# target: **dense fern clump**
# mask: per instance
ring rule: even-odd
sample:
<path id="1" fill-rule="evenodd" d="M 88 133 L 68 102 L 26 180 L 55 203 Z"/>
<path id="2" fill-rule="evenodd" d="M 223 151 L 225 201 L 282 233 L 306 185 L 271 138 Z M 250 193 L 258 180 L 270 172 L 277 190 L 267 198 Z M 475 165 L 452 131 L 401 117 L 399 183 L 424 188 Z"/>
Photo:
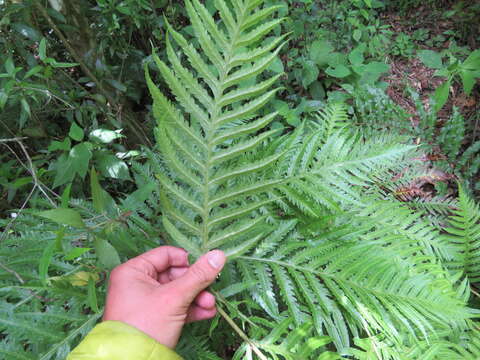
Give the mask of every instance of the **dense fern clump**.
<path id="1" fill-rule="evenodd" d="M 38 359 L 45 360 L 65 358 L 72 348 L 72 344 L 77 342 L 91 330 L 101 315 L 86 311 L 88 305 L 87 292 L 85 287 L 72 286 L 69 281 L 58 279 L 54 288 L 38 280 L 43 277 L 39 272 L 38 263 L 44 257 L 45 249 L 55 243 L 56 234 L 47 230 L 58 230 L 52 227 L 39 224 L 30 216 L 25 216 L 16 226 L 16 231 L 3 241 L 0 251 L 0 257 L 2 268 L 0 275 L 1 295 L 0 310 L 0 333 L 4 334 L 0 343 L 0 359 Z M 65 279 L 78 271 L 77 267 L 64 261 L 55 261 L 51 266 L 50 272 L 56 271 L 66 274 Z"/>
<path id="2" fill-rule="evenodd" d="M 218 247 L 230 258 L 218 282 L 211 288 L 217 298 L 220 315 L 212 321 L 187 326 L 177 350 L 187 359 L 342 359 L 429 360 L 480 358 L 480 337 L 473 319 L 478 314 L 469 307 L 471 285 L 479 281 L 479 209 L 461 189 L 459 201 L 437 199 L 423 202 L 407 201 L 397 192 L 417 168 L 415 148 L 401 135 L 377 133 L 375 115 L 377 107 L 391 108 L 392 103 L 366 104 L 355 116 L 369 119 L 368 131 L 363 131 L 349 118 L 345 104 L 327 104 L 314 120 L 302 120 L 295 130 L 279 130 L 272 124 L 278 113 L 268 111 L 268 103 L 280 90 L 276 85 L 280 75 L 270 76 L 268 70 L 288 36 L 272 36 L 282 20 L 274 17 L 279 8 L 264 0 L 215 0 L 216 12 L 212 13 L 198 0 L 184 0 L 193 28 L 193 39 L 169 26 L 166 44 L 167 62 L 153 54 L 154 63 L 146 66 L 146 79 L 152 95 L 158 151 L 152 151 L 148 162 L 133 165 L 138 190 L 125 199 L 102 207 L 98 203 L 72 203 L 83 216 L 88 230 L 29 223 L 30 216 L 22 216 L 0 250 L 0 275 L 2 303 L 0 310 L 0 355 L 15 359 L 61 359 L 100 316 L 103 294 L 95 291 L 106 278 L 86 279 L 78 288 L 70 276 L 92 269 L 103 275 L 108 271 L 88 248 L 100 242 L 128 257 L 158 244 L 173 244 L 187 249 L 193 258 Z M 85 247 L 87 252 L 72 257 L 52 256 L 53 247 L 75 242 Z M 154 67 L 171 92 L 162 93 L 153 78 Z M 89 260 L 78 266 L 75 261 L 83 257 Z"/>

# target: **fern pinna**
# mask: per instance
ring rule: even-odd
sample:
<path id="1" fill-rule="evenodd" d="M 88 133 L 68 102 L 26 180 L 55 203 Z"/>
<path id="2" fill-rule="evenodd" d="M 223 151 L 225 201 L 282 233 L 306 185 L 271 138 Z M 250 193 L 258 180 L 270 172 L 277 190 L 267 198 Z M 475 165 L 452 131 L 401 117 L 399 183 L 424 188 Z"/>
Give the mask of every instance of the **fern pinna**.
<path id="1" fill-rule="evenodd" d="M 154 54 L 156 67 L 176 101 L 172 101 L 156 87 L 148 70 L 145 75 L 154 101 L 153 111 L 157 121 L 156 136 L 161 158 L 158 174 L 164 228 L 173 243 L 186 249 L 195 257 L 214 248 L 224 249 L 230 260 L 223 276 L 231 284 L 247 282 L 253 285 L 247 288 L 256 304 L 239 309 L 226 305 L 233 312 L 255 312 L 257 306 L 274 321 L 284 324 L 285 310 L 296 328 L 312 320 L 317 334 L 330 336 L 340 353 L 347 354 L 353 338 L 370 337 L 375 346 L 375 336 L 380 335 L 397 349 L 420 346 L 423 342 L 446 337 L 469 328 L 472 313 L 465 305 L 468 292 L 464 282 L 457 284 L 441 263 L 448 258 L 448 243 L 436 240 L 436 229 L 428 224 L 416 225 L 422 214 L 413 217 L 411 210 L 384 196 L 381 185 L 406 165 L 413 147 L 401 144 L 397 136 L 381 136 L 369 141 L 350 129 L 345 107 L 340 104 L 331 104 L 313 121 L 306 121 L 294 131 L 281 133 L 269 126 L 278 114 L 266 110 L 265 106 L 279 90 L 275 85 L 280 75 L 268 76 L 267 70 L 284 44 L 285 36 L 266 38 L 283 20 L 270 18 L 280 8 L 262 0 L 214 0 L 219 15 L 214 17 L 198 0 L 185 0 L 195 37 L 189 40 L 169 26 L 167 42 L 168 65 Z M 262 341 L 245 343 L 262 359 Z M 255 323 L 239 315 L 246 333 Z M 198 42 L 202 52 L 197 51 L 191 42 Z"/>

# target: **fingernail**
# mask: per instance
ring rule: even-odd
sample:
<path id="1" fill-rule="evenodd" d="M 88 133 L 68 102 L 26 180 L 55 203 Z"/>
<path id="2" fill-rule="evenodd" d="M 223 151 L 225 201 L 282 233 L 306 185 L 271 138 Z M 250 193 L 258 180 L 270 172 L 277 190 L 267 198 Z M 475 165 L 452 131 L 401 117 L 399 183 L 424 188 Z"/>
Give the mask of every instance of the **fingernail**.
<path id="1" fill-rule="evenodd" d="M 226 260 L 225 254 L 222 251 L 218 250 L 213 250 L 207 254 L 207 259 L 209 263 L 213 268 L 218 269 L 222 268 Z"/>

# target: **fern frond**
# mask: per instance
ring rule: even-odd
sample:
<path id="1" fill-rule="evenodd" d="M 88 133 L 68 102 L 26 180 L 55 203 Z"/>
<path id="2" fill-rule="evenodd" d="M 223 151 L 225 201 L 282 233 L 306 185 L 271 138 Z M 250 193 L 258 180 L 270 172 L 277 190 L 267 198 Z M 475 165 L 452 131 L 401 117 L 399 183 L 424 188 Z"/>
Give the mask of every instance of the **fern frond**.
<path id="1" fill-rule="evenodd" d="M 409 258 L 412 261 L 416 261 L 419 267 L 427 263 L 426 258 L 419 256 L 418 251 L 421 251 L 423 255 L 430 257 L 430 263 L 436 263 L 437 259 L 445 261 L 450 260 L 454 251 L 453 247 L 440 236 L 439 230 L 428 221 L 424 220 L 422 212 L 413 212 L 408 206 L 394 202 L 384 201 L 376 201 L 372 200 L 359 214 L 358 222 L 364 225 L 373 224 L 372 230 L 365 235 L 365 240 L 371 243 L 376 241 L 380 241 L 383 247 L 386 244 L 399 245 L 404 248 L 402 256 L 406 256 L 405 251 L 410 251 Z M 408 247 L 404 246 L 409 242 Z"/>
<path id="2" fill-rule="evenodd" d="M 459 185 L 459 191 L 458 208 L 453 211 L 453 215 L 449 217 L 449 226 L 445 230 L 450 234 L 447 238 L 455 247 L 457 251 L 451 265 L 455 269 L 462 270 L 464 274 L 472 282 L 480 282 L 480 207 L 473 200 L 469 198 L 462 186 Z"/>
<path id="3" fill-rule="evenodd" d="M 386 253 L 379 251 L 380 247 L 365 243 L 344 242 L 319 240 L 313 245 L 295 240 L 298 235 L 288 234 L 289 241 L 276 251 L 256 251 L 252 255 L 240 256 L 237 261 L 241 271 L 251 279 L 257 280 L 257 287 L 251 291 L 253 296 L 264 307 L 270 301 L 270 306 L 264 309 L 274 317 L 279 311 L 272 312 L 272 306 L 277 307 L 282 303 L 287 307 L 292 318 L 297 324 L 301 324 L 306 312 L 312 314 L 317 330 L 321 333 L 325 330 L 340 350 L 349 347 L 348 332 L 359 333 L 363 331 L 374 334 L 380 332 L 392 339 L 396 339 L 399 333 L 406 332 L 419 339 L 435 337 L 435 329 L 460 328 L 466 327 L 465 320 L 471 315 L 454 291 L 446 292 L 444 288 L 433 286 L 435 277 L 422 269 L 414 272 L 404 265 L 390 260 L 399 248 L 395 247 Z M 364 229 L 365 234 L 370 234 L 370 229 Z M 273 282 L 277 284 L 277 290 L 272 286 Z M 372 219 L 373 225 L 377 219 Z M 415 269 L 415 264 L 410 265 Z M 413 250 L 419 252 L 419 248 Z"/>
<path id="4" fill-rule="evenodd" d="M 321 353 L 326 358 L 333 360 L 341 360 L 340 355 L 327 351 L 325 347 L 332 341 L 328 336 L 316 336 L 312 322 L 306 322 L 297 328 L 294 322 L 286 316 L 278 323 L 270 322 L 260 318 L 255 318 L 251 320 L 259 325 L 253 329 L 252 338 L 261 338 L 254 341 L 254 345 L 269 355 L 271 359 L 280 360 L 321 359 Z M 233 360 L 240 359 L 252 358 L 251 350 L 247 344 L 243 344 L 235 353 Z"/>
<path id="5" fill-rule="evenodd" d="M 398 139 L 385 137 L 372 140 L 365 140 L 354 135 L 344 134 L 340 130 L 325 138 L 319 133 L 306 136 L 296 143 L 294 150 L 290 152 L 290 157 L 284 162 L 285 168 L 280 168 L 278 172 L 287 172 L 291 177 L 284 180 L 301 198 L 309 198 L 321 206 L 333 209 L 341 203 L 360 205 L 363 197 L 361 189 L 374 186 L 377 181 L 404 166 L 408 160 L 406 156 L 414 147 L 398 144 Z M 337 114 L 345 111 L 337 106 L 331 116 L 343 118 L 345 114 Z M 289 201 L 295 203 L 295 197 L 291 190 L 287 190 L 284 194 Z"/>
<path id="6" fill-rule="evenodd" d="M 437 240 L 439 230 L 396 200 L 389 203 L 378 187 L 410 164 L 409 155 L 416 147 L 405 145 L 401 138 L 389 134 L 368 139 L 350 129 L 345 105 L 337 104 L 327 106 L 313 124 L 302 123 L 294 132 L 281 134 L 269 128 L 277 113 L 266 114 L 261 111 L 279 89 L 274 87 L 279 76 L 267 77 L 264 72 L 282 49 L 283 37 L 259 47 L 255 46 L 283 20 L 267 20 L 278 8 L 262 0 L 215 1 L 221 21 L 214 21 L 199 0 L 186 0 L 186 6 L 197 41 L 203 49 L 201 54 L 179 33 L 170 27 L 167 48 L 168 65 L 154 56 L 159 72 L 178 103 L 173 104 L 156 87 L 147 71 L 147 82 L 153 98 L 160 158 L 156 175 L 161 187 L 160 196 L 163 227 L 173 242 L 197 256 L 214 248 L 222 248 L 232 260 L 224 271 L 230 280 L 257 284 L 250 289 L 257 310 L 258 306 L 276 322 L 283 325 L 285 308 L 297 328 L 312 326 L 318 335 L 329 334 L 338 350 L 348 350 L 351 337 L 384 335 L 387 340 L 399 347 L 405 343 L 399 334 L 409 334 L 414 343 L 438 338 L 438 333 L 447 329 L 465 329 L 472 312 L 465 305 L 468 290 L 463 282 L 457 287 L 442 263 L 451 257 L 449 244 Z M 181 47 L 185 56 L 175 49 Z"/>
<path id="7" fill-rule="evenodd" d="M 5 267 L 0 269 L 0 331 L 3 336 L 0 346 L 0 357 L 7 359 L 38 359 L 45 360 L 65 358 L 74 345 L 93 327 L 100 316 L 96 314 L 92 316 L 86 315 L 86 309 L 87 297 L 85 292 L 70 285 L 46 286 L 39 281 L 38 264 L 47 245 L 55 241 L 55 233 L 47 231 L 57 229 L 46 224 L 32 225 L 32 219 L 27 215 L 22 215 L 15 225 L 15 230 L 4 240 L 0 253 L 0 260 Z M 62 261 L 52 261 L 49 271 L 61 274 L 77 270 L 75 267 Z M 21 284 L 17 279 L 4 269 L 9 269 L 15 272 L 26 284 Z M 21 349 L 17 353 L 14 349 Z"/>
<path id="8" fill-rule="evenodd" d="M 348 354 L 353 355 L 355 359 L 362 360 L 441 360 L 445 359 L 460 360 L 465 360 L 476 359 L 480 357 L 480 340 L 478 330 L 472 329 L 458 335 L 454 335 L 446 333 L 442 334 L 439 339 L 430 341 L 424 341 L 412 344 L 409 339 L 405 339 L 405 345 L 399 348 L 383 336 L 377 336 L 360 339 L 355 339 L 355 344 L 359 349 L 349 349 Z"/>
<path id="9" fill-rule="evenodd" d="M 209 337 L 200 337 L 190 333 L 186 332 L 183 337 L 176 349 L 177 352 L 181 355 L 183 359 L 188 360 L 223 360 L 209 349 L 208 343 Z"/>
<path id="10" fill-rule="evenodd" d="M 318 121 L 320 126 L 323 139 L 328 139 L 334 132 L 339 130 L 347 125 L 348 118 L 346 108 L 344 104 L 340 103 L 336 103 L 329 106 L 321 110 L 317 116 Z"/>
<path id="11" fill-rule="evenodd" d="M 255 211 L 269 202 L 268 197 L 260 195 L 279 181 L 267 178 L 269 171 L 281 157 L 282 153 L 262 158 L 252 163 L 241 160 L 245 155 L 253 151 L 261 152 L 273 132 L 258 133 L 274 119 L 275 113 L 250 121 L 279 89 L 269 90 L 279 77 L 272 77 L 254 85 L 244 86 L 241 82 L 260 73 L 275 59 L 279 44 L 264 49 L 263 53 L 254 53 L 252 66 L 235 58 L 241 49 L 247 49 L 270 32 L 281 20 L 274 20 L 261 26 L 253 27 L 277 10 L 279 6 L 262 8 L 260 17 L 255 7 L 239 5 L 240 13 L 234 15 L 223 1 L 216 1 L 227 30 L 215 22 L 199 1 L 187 1 L 186 6 L 196 37 L 204 51 L 205 57 L 187 44 L 184 37 L 170 28 L 169 34 L 179 46 L 183 47 L 190 64 L 209 86 L 206 90 L 195 78 L 195 73 L 187 69 L 175 52 L 171 43 L 167 40 L 167 53 L 171 68 L 154 55 L 157 66 L 185 114 L 174 106 L 156 88 L 147 72 L 147 81 L 154 100 L 154 112 L 158 122 L 157 135 L 164 165 L 168 171 L 157 175 L 163 189 L 162 202 L 169 220 L 164 221 L 167 230 L 176 241 L 194 241 L 189 247 L 196 255 L 226 243 L 234 244 L 252 234 L 249 230 L 261 221 L 252 221 Z M 247 197 L 256 194 L 256 205 L 249 198 L 247 212 L 245 208 Z"/>

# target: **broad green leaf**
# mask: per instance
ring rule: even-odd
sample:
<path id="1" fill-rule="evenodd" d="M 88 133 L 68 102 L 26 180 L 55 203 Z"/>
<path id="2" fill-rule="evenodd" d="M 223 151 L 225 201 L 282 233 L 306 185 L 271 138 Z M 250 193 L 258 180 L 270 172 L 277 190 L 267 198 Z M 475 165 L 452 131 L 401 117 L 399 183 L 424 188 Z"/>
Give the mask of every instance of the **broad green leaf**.
<path id="1" fill-rule="evenodd" d="M 40 65 L 36 65 L 25 74 L 24 79 L 25 80 L 33 76 L 42 71 L 43 71 L 44 67 Z"/>
<path id="2" fill-rule="evenodd" d="M 57 231 L 56 232 L 55 245 L 57 253 L 58 252 L 63 252 L 63 239 L 64 239 L 67 228 L 68 227 L 64 226 Z"/>
<path id="3" fill-rule="evenodd" d="M 70 196 L 72 184 L 68 184 L 63 192 L 61 196 L 61 203 L 60 207 L 63 208 L 68 208 L 68 205 L 70 200 Z"/>
<path id="4" fill-rule="evenodd" d="M 280 58 L 278 56 L 269 66 L 267 69 L 275 73 L 283 73 L 284 71 L 284 66 Z"/>
<path id="5" fill-rule="evenodd" d="M 350 52 L 348 56 L 349 60 L 352 65 L 359 65 L 363 63 L 364 61 L 364 57 L 365 45 L 363 44 L 361 44 Z"/>
<path id="6" fill-rule="evenodd" d="M 72 209 L 68 209 L 56 208 L 58 209 L 49 210 L 37 213 L 36 215 L 53 221 L 57 223 L 62 225 L 66 225 L 78 228 L 86 228 L 86 226 L 82 219 L 80 214 L 76 211 Z"/>
<path id="7" fill-rule="evenodd" d="M 73 274 L 69 276 L 63 278 L 67 279 L 71 285 L 81 287 L 87 286 L 88 284 L 89 279 L 93 279 L 95 282 L 99 280 L 99 275 L 96 273 L 85 271 L 80 271 Z"/>
<path id="8" fill-rule="evenodd" d="M 451 71 L 447 68 L 442 68 L 440 69 L 439 69 L 434 72 L 434 76 L 443 77 L 449 77 L 451 73 Z"/>
<path id="9" fill-rule="evenodd" d="M 71 148 L 71 142 L 70 138 L 66 137 L 62 142 L 56 141 L 55 140 L 51 142 L 48 148 L 48 151 L 53 152 L 51 151 L 56 151 L 60 150 L 65 151 L 69 151 Z"/>
<path id="10" fill-rule="evenodd" d="M 119 91 L 122 92 L 126 92 L 127 89 L 125 85 L 124 85 L 118 81 L 113 79 L 107 79 L 106 81 L 113 87 Z"/>
<path id="11" fill-rule="evenodd" d="M 339 64 L 334 68 L 330 67 L 325 70 L 325 72 L 329 75 L 333 77 L 342 78 L 344 78 L 350 75 L 352 73 L 351 72 L 345 65 Z"/>
<path id="12" fill-rule="evenodd" d="M 118 152 L 114 155 L 118 158 L 122 160 L 139 156 L 140 154 L 141 156 L 141 152 L 136 150 L 129 150 L 131 151 L 122 152 Z"/>
<path id="13" fill-rule="evenodd" d="M 22 107 L 22 111 L 30 117 L 31 115 L 31 110 L 30 106 L 28 102 L 25 98 L 23 98 L 20 100 Z"/>
<path id="14" fill-rule="evenodd" d="M 65 18 L 62 17 L 60 12 L 64 6 L 63 3 L 64 0 L 49 0 L 49 2 L 53 9 L 50 9 L 53 17 L 54 16 L 57 19 L 63 22 L 66 22 Z"/>
<path id="15" fill-rule="evenodd" d="M 39 277 L 41 281 L 45 286 L 47 282 L 48 272 L 48 271 L 51 261 L 55 253 L 56 247 L 56 242 L 52 241 L 51 241 L 45 248 L 40 259 L 39 264 Z"/>
<path id="16" fill-rule="evenodd" d="M 117 5 L 116 10 L 123 14 L 127 15 L 131 15 L 131 11 L 129 7 L 127 6 L 118 6 Z"/>
<path id="17" fill-rule="evenodd" d="M 312 83 L 309 88 L 309 92 L 312 98 L 316 100 L 323 100 L 325 97 L 325 91 L 321 82 L 320 81 L 316 81 Z"/>
<path id="18" fill-rule="evenodd" d="M 440 69 L 443 67 L 442 56 L 441 54 L 431 50 L 421 50 L 417 53 L 420 59 L 427 67 L 435 69 Z"/>
<path id="19" fill-rule="evenodd" d="M 25 24 L 21 23 L 13 23 L 11 26 L 13 29 L 25 37 L 33 41 L 37 42 L 41 40 L 42 36 L 39 31 Z"/>
<path id="20" fill-rule="evenodd" d="M 4 91 L 0 90 L 0 109 L 3 109 L 5 106 L 8 100 L 8 95 Z"/>
<path id="21" fill-rule="evenodd" d="M 473 51 L 461 65 L 462 68 L 468 70 L 479 70 L 480 72 L 480 49 L 476 49 L 478 50 Z"/>
<path id="22" fill-rule="evenodd" d="M 90 177 L 90 183 L 92 196 L 93 204 L 95 210 L 101 213 L 105 211 L 106 207 L 105 199 L 104 196 L 104 192 L 100 185 L 97 174 L 94 167 L 91 168 Z"/>
<path id="23" fill-rule="evenodd" d="M 322 353 L 318 359 L 319 360 L 342 360 L 343 358 L 337 353 L 335 353 L 330 351 L 326 351 Z"/>
<path id="24" fill-rule="evenodd" d="M 355 41 L 359 42 L 362 36 L 362 31 L 360 29 L 356 29 L 353 31 L 353 35 L 352 35 Z"/>
<path id="25" fill-rule="evenodd" d="M 464 91 L 467 96 L 470 96 L 472 90 L 476 83 L 476 79 L 480 76 L 480 71 L 461 70 L 459 73 L 460 77 L 461 77 Z"/>
<path id="26" fill-rule="evenodd" d="M 13 63 L 13 59 L 10 55 L 5 62 L 5 69 L 9 75 L 13 77 L 15 74 L 15 64 Z"/>
<path id="27" fill-rule="evenodd" d="M 98 303 L 96 291 L 96 282 L 92 276 L 88 280 L 87 294 L 87 298 L 89 306 L 90 306 L 91 310 L 98 314 L 99 310 Z"/>
<path id="28" fill-rule="evenodd" d="M 352 69 L 356 74 L 361 75 L 365 72 L 366 65 L 364 64 L 359 64 L 355 65 L 352 65 Z"/>
<path id="29" fill-rule="evenodd" d="M 55 175 L 53 186 L 55 188 L 64 184 L 72 182 L 76 174 L 75 170 L 74 165 L 67 154 L 62 154 L 54 164 L 53 164 Z"/>
<path id="30" fill-rule="evenodd" d="M 91 148 L 91 144 L 83 142 L 83 143 L 78 144 L 71 149 L 68 155 L 64 154 L 60 157 L 55 165 L 56 175 L 53 186 L 56 187 L 71 182 L 75 177 L 77 175 L 83 179 L 88 171 L 90 160 L 92 156 Z"/>
<path id="31" fill-rule="evenodd" d="M 96 237 L 94 243 L 95 251 L 98 259 L 100 263 L 105 269 L 110 270 L 117 266 L 121 264 L 120 258 L 116 249 L 106 240 Z"/>
<path id="32" fill-rule="evenodd" d="M 145 201 L 152 196 L 152 193 L 157 189 L 158 185 L 154 182 L 149 182 L 138 189 L 132 193 L 126 198 L 122 202 L 123 207 L 131 211 L 134 211 L 143 206 Z"/>
<path id="33" fill-rule="evenodd" d="M 48 137 L 48 136 L 45 131 L 45 129 L 40 126 L 32 126 L 23 129 L 23 134 L 29 137 L 34 138 L 44 138 Z"/>
<path id="34" fill-rule="evenodd" d="M 58 62 L 55 60 L 47 57 L 46 62 L 54 68 L 67 68 L 74 67 L 79 65 L 79 63 L 72 63 Z"/>
<path id="35" fill-rule="evenodd" d="M 84 137 L 84 133 L 83 129 L 79 126 L 78 126 L 76 122 L 73 122 L 71 125 L 69 133 L 69 137 L 78 142 L 82 141 Z"/>
<path id="36" fill-rule="evenodd" d="M 25 177 L 17 178 L 11 185 L 14 189 L 18 189 L 28 184 L 32 183 L 32 178 L 30 175 L 29 177 Z"/>
<path id="37" fill-rule="evenodd" d="M 328 101 L 332 102 L 333 103 L 342 103 L 347 101 L 351 96 L 348 94 L 342 91 L 330 91 L 332 92 L 328 92 Z"/>
<path id="38" fill-rule="evenodd" d="M 314 62 L 310 61 L 305 61 L 302 72 L 302 84 L 304 88 L 308 88 L 308 86 L 312 83 L 317 80 L 319 74 L 319 70 L 317 66 Z"/>
<path id="39" fill-rule="evenodd" d="M 332 52 L 330 56 L 328 62 L 328 66 L 332 67 L 333 68 L 341 64 L 342 65 L 347 65 L 347 60 L 344 53 L 338 52 Z"/>
<path id="40" fill-rule="evenodd" d="M 119 159 L 114 155 L 102 152 L 96 154 L 95 158 L 97 165 L 98 170 L 105 176 L 117 179 L 126 180 L 131 180 L 127 164 L 123 161 Z"/>
<path id="41" fill-rule="evenodd" d="M 102 105 L 106 105 L 107 104 L 107 100 L 105 96 L 101 94 L 91 94 L 90 96 L 94 99 L 100 104 Z"/>
<path id="42" fill-rule="evenodd" d="M 99 182 L 97 172 L 93 166 L 90 173 L 90 182 L 93 204 L 94 208 L 97 212 L 102 213 L 106 211 L 110 207 L 113 205 L 114 201 L 111 197 L 106 191 L 102 189 Z"/>
<path id="43" fill-rule="evenodd" d="M 89 135 L 91 140 L 98 142 L 107 144 L 112 142 L 117 139 L 124 137 L 121 133 L 122 130 L 117 130 L 99 129 L 95 129 Z"/>
<path id="44" fill-rule="evenodd" d="M 370 62 L 363 67 L 360 82 L 368 83 L 369 84 L 373 84 L 379 79 L 382 74 L 388 72 L 390 68 L 387 64 L 380 62 Z"/>
<path id="45" fill-rule="evenodd" d="M 309 53 L 310 59 L 314 62 L 319 66 L 327 64 L 330 60 L 331 55 L 334 50 L 333 46 L 329 42 L 325 40 L 318 40 L 314 41 L 310 47 Z"/>
<path id="46" fill-rule="evenodd" d="M 47 44 L 46 43 L 46 39 L 44 38 L 41 39 L 39 46 L 39 57 L 41 61 L 45 61 L 46 57 L 46 48 Z"/>
<path id="47" fill-rule="evenodd" d="M 448 99 L 450 90 L 451 80 L 448 80 L 441 85 L 435 90 L 433 98 L 435 101 L 434 109 L 436 113 L 437 112 L 444 106 Z"/>
<path id="48" fill-rule="evenodd" d="M 82 143 L 73 147 L 69 154 L 69 158 L 73 165 L 73 166 L 80 177 L 84 178 L 88 170 L 89 164 L 90 158 L 91 160 L 92 154 L 90 148 L 87 143 Z"/>
<path id="49" fill-rule="evenodd" d="M 66 261 L 70 261 L 82 256 L 84 254 L 93 249 L 91 248 L 84 248 L 76 247 L 66 254 L 64 258 Z"/>

